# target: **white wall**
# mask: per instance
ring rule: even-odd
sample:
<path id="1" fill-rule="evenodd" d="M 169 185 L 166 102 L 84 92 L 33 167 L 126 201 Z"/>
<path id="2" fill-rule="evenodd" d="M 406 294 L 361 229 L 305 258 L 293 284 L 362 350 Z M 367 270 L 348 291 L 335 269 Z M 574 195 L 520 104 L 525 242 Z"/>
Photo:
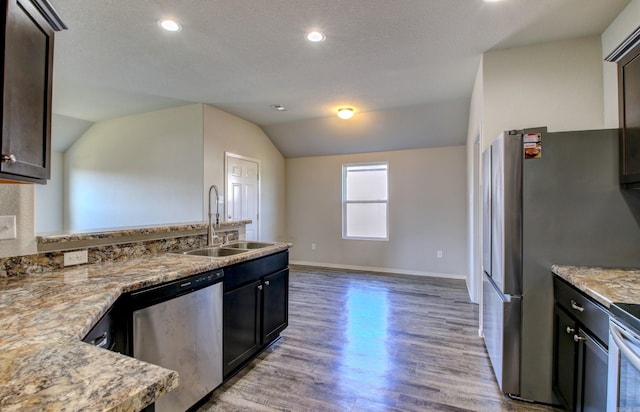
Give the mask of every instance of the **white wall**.
<path id="1" fill-rule="evenodd" d="M 602 60 L 606 57 L 620 45 L 634 30 L 640 26 L 640 0 L 633 0 L 629 4 L 617 17 L 603 33 L 601 37 L 602 51 Z M 604 126 L 607 128 L 619 128 L 618 100 L 617 67 L 615 63 L 603 62 L 604 104 Z"/>
<path id="2" fill-rule="evenodd" d="M 46 185 L 35 185 L 35 206 L 36 204 L 35 228 L 37 234 L 61 232 L 64 227 L 64 153 L 54 151 L 51 154 L 51 178 Z"/>
<path id="3" fill-rule="evenodd" d="M 204 105 L 204 174 L 202 191 L 207 195 L 210 185 L 215 184 L 220 188 L 225 187 L 224 155 L 228 152 L 260 160 L 261 170 L 260 181 L 261 185 L 260 214 L 260 240 L 281 241 L 285 239 L 285 160 L 260 127 L 252 123 L 208 105 Z M 203 201 L 203 211 L 207 206 L 206 195 Z"/>
<path id="4" fill-rule="evenodd" d="M 292 244 L 291 261 L 340 267 L 365 268 L 401 273 L 463 277 L 467 270 L 466 220 L 466 170 L 464 146 L 330 156 L 295 158 L 287 159 L 287 228 Z M 342 164 L 370 161 L 389 161 L 390 218 L 389 241 L 343 240 L 341 222 Z M 436 258 L 436 250 L 443 250 L 443 259 Z M 316 244 L 317 250 L 310 249 L 312 242 Z"/>
<path id="5" fill-rule="evenodd" d="M 467 225 L 467 243 L 469 252 L 468 257 L 468 269 L 466 273 L 468 291 L 471 301 L 476 303 L 480 301 L 482 277 L 481 254 L 481 191 L 480 182 L 481 158 L 483 119 L 483 101 L 484 97 L 483 82 L 483 64 L 481 59 L 476 76 L 471 98 L 469 115 L 467 141 Z"/>
<path id="6" fill-rule="evenodd" d="M 484 90 L 483 115 L 483 139 L 484 147 L 488 146 L 503 130 L 543 126 L 547 126 L 549 131 L 559 131 L 597 129 L 604 127 L 603 114 L 603 87 L 601 42 L 598 36 L 488 52 L 483 55 L 483 86 Z"/>
<path id="7" fill-rule="evenodd" d="M 65 219 L 68 224 L 67 230 L 78 231 L 106 228 L 193 222 L 202 221 L 202 172 L 203 168 L 202 151 L 202 105 L 197 104 L 106 120 L 95 124 L 67 150 L 65 155 L 66 165 L 65 183 L 68 202 Z"/>
<path id="8" fill-rule="evenodd" d="M 33 184 L 0 184 L 0 216 L 15 215 L 17 227 L 17 239 L 0 240 L 0 258 L 4 257 L 19 256 L 35 254 L 37 247 L 35 237 L 34 219 L 35 207 L 34 203 L 35 191 Z"/>

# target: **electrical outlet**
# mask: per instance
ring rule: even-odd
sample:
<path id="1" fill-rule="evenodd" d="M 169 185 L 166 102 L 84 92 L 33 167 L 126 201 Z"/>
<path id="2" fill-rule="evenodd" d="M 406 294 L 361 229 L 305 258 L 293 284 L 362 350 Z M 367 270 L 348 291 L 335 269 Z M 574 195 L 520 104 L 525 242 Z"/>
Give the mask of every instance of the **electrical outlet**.
<path id="1" fill-rule="evenodd" d="M 437 253 L 437 258 L 441 258 L 443 257 L 443 253 L 442 250 L 438 250 Z"/>
<path id="2" fill-rule="evenodd" d="M 64 253 L 64 266 L 67 266 L 83 264 L 88 262 L 88 250 L 81 250 L 79 251 L 68 252 Z"/>
<path id="3" fill-rule="evenodd" d="M 311 246 L 311 250 L 316 250 L 316 243 L 312 243 Z"/>
<path id="4" fill-rule="evenodd" d="M 16 215 L 11 215 L 9 216 L 0 216 L 0 239 L 17 239 L 16 220 Z"/>

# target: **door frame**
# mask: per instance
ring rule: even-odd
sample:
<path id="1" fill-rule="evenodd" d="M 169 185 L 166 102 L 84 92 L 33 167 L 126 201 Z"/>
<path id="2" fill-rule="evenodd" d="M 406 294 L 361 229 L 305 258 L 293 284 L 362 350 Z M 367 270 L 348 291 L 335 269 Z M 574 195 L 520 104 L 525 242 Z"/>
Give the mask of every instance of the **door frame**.
<path id="1" fill-rule="evenodd" d="M 237 159 L 252 162 L 257 164 L 257 205 L 257 221 L 255 222 L 256 239 L 260 241 L 261 213 L 261 161 L 258 159 L 234 153 L 225 151 L 224 166 L 224 190 L 225 196 L 224 209 L 225 217 L 228 216 L 227 212 L 229 181 L 228 170 L 229 158 Z"/>

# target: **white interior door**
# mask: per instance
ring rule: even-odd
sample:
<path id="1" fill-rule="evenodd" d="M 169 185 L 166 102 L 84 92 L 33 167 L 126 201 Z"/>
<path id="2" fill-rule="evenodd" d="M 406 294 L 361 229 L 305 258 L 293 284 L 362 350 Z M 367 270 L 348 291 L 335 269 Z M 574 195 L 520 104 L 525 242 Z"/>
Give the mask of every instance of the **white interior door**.
<path id="1" fill-rule="evenodd" d="M 228 221 L 241 220 L 251 220 L 252 223 L 246 225 L 246 240 L 259 240 L 259 170 L 260 166 L 259 161 L 228 153 L 226 155 L 226 179 L 227 183 L 226 188 L 226 217 Z"/>

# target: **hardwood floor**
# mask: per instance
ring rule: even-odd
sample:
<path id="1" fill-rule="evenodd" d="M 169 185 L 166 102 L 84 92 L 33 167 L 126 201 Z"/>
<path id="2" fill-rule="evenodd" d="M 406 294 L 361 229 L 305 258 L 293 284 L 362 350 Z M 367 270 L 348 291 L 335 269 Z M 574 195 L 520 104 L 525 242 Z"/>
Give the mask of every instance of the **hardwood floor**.
<path id="1" fill-rule="evenodd" d="M 233 378 L 217 390 L 199 412 L 233 411 L 551 411 L 556 409 L 511 400 L 503 396 L 496 384 L 482 340 L 478 336 L 478 306 L 469 302 L 464 281 L 378 274 L 293 266 L 290 273 L 290 295 L 289 326 L 282 334 L 282 338 Z"/>

